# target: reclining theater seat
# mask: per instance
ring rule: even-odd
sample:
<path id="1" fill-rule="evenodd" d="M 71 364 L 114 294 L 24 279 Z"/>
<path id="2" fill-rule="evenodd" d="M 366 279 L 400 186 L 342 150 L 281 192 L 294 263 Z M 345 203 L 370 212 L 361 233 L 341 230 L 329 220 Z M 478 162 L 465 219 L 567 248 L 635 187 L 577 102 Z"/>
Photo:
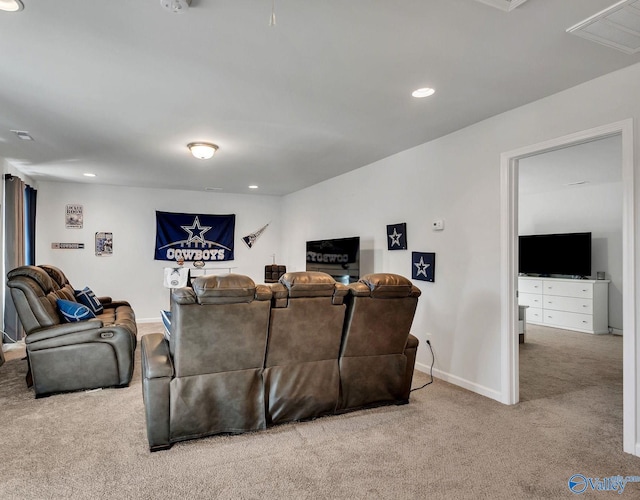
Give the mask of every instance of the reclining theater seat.
<path id="1" fill-rule="evenodd" d="M 64 323 L 58 312 L 56 299 L 75 301 L 74 290 L 62 271 L 52 266 L 23 266 L 8 272 L 8 284 L 19 317 L 26 334 L 25 345 L 36 397 L 62 392 L 99 388 L 128 386 L 133 373 L 137 329 L 133 311 L 127 302 L 113 302 L 109 297 L 99 298 L 105 311 L 95 318 L 74 323 Z"/>
<path id="2" fill-rule="evenodd" d="M 335 412 L 339 399 L 339 370 L 338 363 L 345 313 L 344 298 L 347 292 L 346 286 L 337 283 L 330 275 L 320 272 L 291 272 L 283 275 L 278 284 L 271 285 L 273 297 L 264 375 L 268 425 L 291 421 L 311 418 Z"/>
<path id="3" fill-rule="evenodd" d="M 116 324 L 119 326 L 123 326 L 129 330 L 134 336 L 137 343 L 137 327 L 133 310 L 127 301 L 115 301 L 110 297 L 97 297 L 104 309 L 103 313 L 97 317 L 106 324 Z M 72 297 L 68 300 L 76 300 L 74 289 L 69 282 L 65 275 L 59 268 L 49 265 L 40 265 L 39 267 L 45 271 L 59 288 L 65 290 L 65 296 Z"/>
<path id="4" fill-rule="evenodd" d="M 356 283 L 348 285 L 347 310 L 344 339 L 340 355 L 341 398 L 340 411 L 391 403 L 401 404 L 408 402 L 409 398 L 418 340 L 409 333 L 421 291 L 404 277 L 395 274 L 383 273 L 366 275 Z"/>
<path id="5" fill-rule="evenodd" d="M 168 342 L 161 333 L 142 336 L 143 395 L 145 406 L 148 440 L 151 451 L 169 448 L 175 442 L 221 433 L 239 433 L 265 428 L 264 390 L 262 378 L 269 322 L 271 291 L 266 285 L 256 285 L 249 277 L 237 274 L 223 276 L 209 275 L 196 278 L 191 287 L 173 289 L 171 296 L 171 334 Z"/>

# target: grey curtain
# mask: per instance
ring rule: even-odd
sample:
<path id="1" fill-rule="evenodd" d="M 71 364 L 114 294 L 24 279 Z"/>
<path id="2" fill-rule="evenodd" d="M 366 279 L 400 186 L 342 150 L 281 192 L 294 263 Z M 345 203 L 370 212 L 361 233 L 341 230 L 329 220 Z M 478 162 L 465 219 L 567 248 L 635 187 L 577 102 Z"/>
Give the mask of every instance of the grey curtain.
<path id="1" fill-rule="evenodd" d="M 17 177 L 7 174 L 4 181 L 5 193 L 5 218 L 4 222 L 5 232 L 5 271 L 7 272 L 25 263 L 25 235 L 24 202 L 25 183 Z M 16 312 L 8 286 L 5 290 L 4 319 L 4 331 L 13 341 L 20 340 L 23 336 L 23 331 Z"/>

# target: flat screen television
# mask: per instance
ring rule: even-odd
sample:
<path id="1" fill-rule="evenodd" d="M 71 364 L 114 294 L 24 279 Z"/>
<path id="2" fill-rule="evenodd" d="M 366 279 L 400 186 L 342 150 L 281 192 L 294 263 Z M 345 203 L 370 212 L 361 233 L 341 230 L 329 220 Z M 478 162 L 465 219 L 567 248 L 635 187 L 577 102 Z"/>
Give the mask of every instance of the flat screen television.
<path id="1" fill-rule="evenodd" d="M 586 277 L 591 275 L 592 239 L 590 232 L 576 233 L 549 234 L 535 235 L 524 235 L 519 237 L 519 274 L 533 274 L 545 276 L 556 275 Z"/>
<path id="2" fill-rule="evenodd" d="M 306 241 L 306 270 L 324 272 L 330 275 L 337 281 L 344 284 L 348 284 L 358 280 L 360 272 L 359 267 L 360 241 L 359 237 L 348 237 L 350 238 L 331 239 L 311 241 Z"/>

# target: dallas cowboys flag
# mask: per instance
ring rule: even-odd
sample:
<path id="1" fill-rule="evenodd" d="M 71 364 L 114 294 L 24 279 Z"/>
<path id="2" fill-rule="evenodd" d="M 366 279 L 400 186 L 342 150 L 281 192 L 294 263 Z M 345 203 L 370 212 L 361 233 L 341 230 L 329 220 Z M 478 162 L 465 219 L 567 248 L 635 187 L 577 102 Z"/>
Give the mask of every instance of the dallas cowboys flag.
<path id="1" fill-rule="evenodd" d="M 156 233 L 155 260 L 161 260 L 176 261 L 182 259 L 186 261 L 221 261 L 234 260 L 234 242 L 235 214 L 227 215 L 214 215 L 173 213 L 156 211 Z"/>
<path id="2" fill-rule="evenodd" d="M 412 252 L 412 279 L 425 281 L 434 282 L 435 272 L 435 253 Z"/>
<path id="3" fill-rule="evenodd" d="M 406 223 L 401 223 L 399 224 L 387 225 L 387 236 L 388 250 L 402 250 L 407 249 Z"/>

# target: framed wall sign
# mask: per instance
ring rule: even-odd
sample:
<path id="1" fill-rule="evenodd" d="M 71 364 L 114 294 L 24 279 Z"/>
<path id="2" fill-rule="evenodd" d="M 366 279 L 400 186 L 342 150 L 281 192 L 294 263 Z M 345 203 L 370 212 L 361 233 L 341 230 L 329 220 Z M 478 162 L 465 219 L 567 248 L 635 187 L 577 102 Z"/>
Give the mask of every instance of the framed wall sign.
<path id="1" fill-rule="evenodd" d="M 388 250 L 407 250 L 407 236 L 406 223 L 400 223 L 398 224 L 387 225 L 387 238 Z"/>
<path id="2" fill-rule="evenodd" d="M 65 228 L 83 228 L 83 205 L 75 204 L 67 204 L 65 212 Z"/>
<path id="3" fill-rule="evenodd" d="M 95 232 L 95 252 L 96 256 L 107 256 L 113 254 L 113 236 L 111 232 Z"/>
<path id="4" fill-rule="evenodd" d="M 435 253 L 412 252 L 412 279 L 424 281 L 434 282 L 435 278 Z"/>
<path id="5" fill-rule="evenodd" d="M 51 248 L 54 249 L 84 249 L 84 243 L 66 243 L 52 242 L 51 244 Z"/>

